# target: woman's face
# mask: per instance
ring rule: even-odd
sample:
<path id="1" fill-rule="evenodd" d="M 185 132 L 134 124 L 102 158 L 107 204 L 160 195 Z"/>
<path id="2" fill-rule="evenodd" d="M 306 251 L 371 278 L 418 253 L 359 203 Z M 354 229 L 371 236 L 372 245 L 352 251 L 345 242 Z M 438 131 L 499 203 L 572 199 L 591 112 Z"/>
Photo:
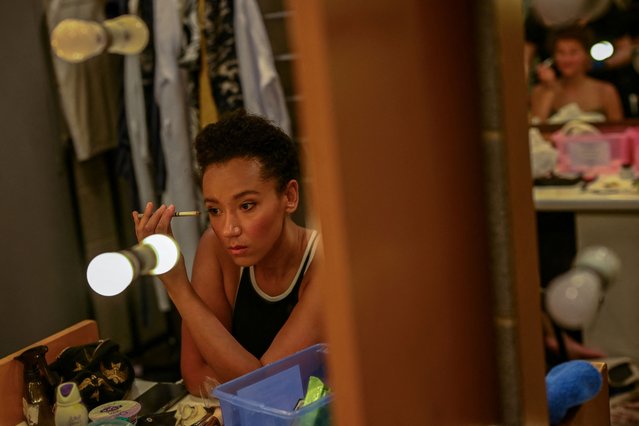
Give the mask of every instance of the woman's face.
<path id="1" fill-rule="evenodd" d="M 261 175 L 261 165 L 256 159 L 235 158 L 225 163 L 208 166 L 203 175 L 203 195 L 212 228 L 236 264 L 240 266 L 248 266 L 256 264 L 266 256 L 274 246 L 283 232 L 283 227 L 287 214 L 291 212 L 291 203 L 287 192 L 277 193 L 275 179 L 264 180 Z"/>
<path id="2" fill-rule="evenodd" d="M 557 41 L 555 46 L 554 59 L 557 67 L 563 77 L 570 77 L 581 74 L 585 74 L 590 60 L 588 53 L 581 44 L 577 40 L 567 39 L 562 39 Z"/>

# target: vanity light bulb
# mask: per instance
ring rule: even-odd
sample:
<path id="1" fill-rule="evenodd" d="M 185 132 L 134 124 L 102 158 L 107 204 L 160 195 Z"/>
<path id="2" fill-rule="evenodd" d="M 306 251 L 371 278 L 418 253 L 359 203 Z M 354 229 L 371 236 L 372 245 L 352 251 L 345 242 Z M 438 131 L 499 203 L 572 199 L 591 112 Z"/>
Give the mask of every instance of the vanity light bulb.
<path id="1" fill-rule="evenodd" d="M 135 277 L 135 270 L 130 260 L 124 254 L 117 252 L 108 252 L 96 256 L 89 264 L 87 270 L 87 279 L 90 286 L 96 293 L 105 296 L 113 296 L 118 294 L 125 290 Z"/>
<path id="2" fill-rule="evenodd" d="M 65 19 L 58 24 L 53 30 L 51 34 L 51 45 L 56 56 L 68 62 L 75 63 L 81 62 L 99 54 L 106 48 L 108 38 L 105 29 L 97 22 L 72 19 Z"/>
<path id="3" fill-rule="evenodd" d="M 165 273 L 172 269 L 177 264 L 180 253 L 178 245 L 174 239 L 162 234 L 153 234 L 142 240 L 141 245 L 150 247 L 154 252 L 156 259 L 156 266 L 147 273 L 152 275 L 157 275 Z"/>
<path id="4" fill-rule="evenodd" d="M 567 329 L 582 329 L 591 323 L 595 318 L 603 297 L 602 284 L 600 278 L 595 272 L 585 269 L 574 269 L 557 277 L 551 281 L 546 291 L 546 309 L 553 320 L 559 325 Z"/>
<path id="5" fill-rule="evenodd" d="M 610 57 L 614 52 L 614 48 L 612 44 L 608 41 L 602 41 L 593 45 L 590 50 L 591 57 L 597 61 L 602 61 Z"/>

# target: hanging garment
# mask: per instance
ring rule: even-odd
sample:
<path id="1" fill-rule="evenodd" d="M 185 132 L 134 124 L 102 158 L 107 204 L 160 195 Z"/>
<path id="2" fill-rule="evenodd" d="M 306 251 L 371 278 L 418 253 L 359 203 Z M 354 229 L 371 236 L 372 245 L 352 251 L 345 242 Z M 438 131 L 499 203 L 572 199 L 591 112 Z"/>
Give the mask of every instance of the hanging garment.
<path id="1" fill-rule="evenodd" d="M 159 108 L 155 99 L 155 47 L 153 34 L 155 26 L 153 15 L 153 6 L 154 0 L 139 0 L 138 13 L 147 26 L 149 31 L 150 36 L 147 45 L 139 55 L 140 63 L 146 115 L 147 133 L 151 159 L 154 188 L 156 196 L 164 192 L 166 185 L 166 172 L 164 156 L 161 144 L 160 135 L 160 125 Z"/>
<path id="2" fill-rule="evenodd" d="M 242 92 L 235 47 L 233 9 L 233 0 L 206 0 L 204 9 L 202 33 L 206 44 L 206 54 L 207 66 L 213 94 L 217 109 L 220 114 L 238 109 L 243 108 Z"/>
<path id="3" fill-rule="evenodd" d="M 291 123 L 279 77 L 276 70 L 270 43 L 259 7 L 255 0 L 234 0 L 235 26 L 235 40 L 245 109 L 249 112 L 262 116 L 272 121 L 291 137 Z"/>
<path id="4" fill-rule="evenodd" d="M 113 70 L 119 60 L 111 55 L 99 55 L 81 63 L 68 63 L 52 54 L 52 59 L 60 96 L 60 101 L 77 159 L 81 161 L 116 147 L 119 97 L 119 74 Z M 82 2 L 69 0 L 50 0 L 46 7 L 47 25 L 50 33 L 62 19 L 71 18 L 98 21 L 104 20 L 105 1 Z"/>
<path id="5" fill-rule="evenodd" d="M 188 110 L 189 132 L 192 141 L 200 130 L 199 91 L 200 79 L 198 78 L 200 70 L 200 55 L 201 35 L 200 24 L 198 16 L 198 0 L 182 0 L 182 7 L 180 12 L 182 28 L 182 46 L 178 62 L 185 75 L 186 87 L 186 95 Z"/>
<path id="6" fill-rule="evenodd" d="M 199 83 L 199 94 L 198 98 L 199 112 L 199 128 L 202 129 L 208 124 L 217 122 L 218 118 L 218 113 L 212 93 L 211 83 L 208 77 L 207 59 L 206 50 L 206 43 L 203 37 L 200 37 L 200 48 L 199 71 L 198 75 Z M 198 0 L 198 10 L 200 30 L 204 27 L 205 0 Z"/>
<path id="7" fill-rule="evenodd" d="M 155 97 L 160 109 L 161 125 L 161 141 L 165 157 L 167 174 L 166 190 L 163 195 L 163 203 L 174 204 L 178 210 L 199 210 L 196 194 L 197 186 L 192 166 L 191 143 L 189 136 L 184 83 L 181 76 L 178 61 L 181 39 L 180 16 L 180 8 L 177 0 L 166 0 L 154 3 L 154 22 L 156 27 L 163 30 L 154 32 L 156 60 L 155 79 Z M 198 220 L 181 219 L 172 221 L 173 233 L 180 246 L 190 276 L 194 257 L 200 234 Z"/>
<path id="8" fill-rule="evenodd" d="M 149 200 L 157 204 L 156 194 L 153 182 L 153 161 L 149 147 L 144 94 L 143 90 L 141 66 L 139 54 L 125 55 L 124 62 L 124 81 L 125 95 L 124 100 L 127 125 L 134 173 L 138 196 L 135 208 L 141 211 Z M 129 13 L 138 14 L 138 0 L 129 0 Z"/>

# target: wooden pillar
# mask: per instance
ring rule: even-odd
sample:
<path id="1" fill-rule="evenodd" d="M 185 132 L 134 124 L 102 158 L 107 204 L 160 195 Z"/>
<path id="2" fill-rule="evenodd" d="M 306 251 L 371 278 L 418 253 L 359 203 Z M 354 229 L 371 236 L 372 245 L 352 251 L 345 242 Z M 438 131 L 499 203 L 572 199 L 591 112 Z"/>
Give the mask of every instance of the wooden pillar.
<path id="1" fill-rule="evenodd" d="M 331 385 L 336 392 L 335 415 L 337 425 L 496 424 L 501 418 L 488 238 L 483 179 L 482 137 L 473 8 L 474 2 L 381 1 L 347 2 L 336 0 L 288 0 L 293 13 L 292 46 L 300 58 L 295 72 L 303 101 L 300 108 L 301 136 L 308 141 L 308 166 L 313 207 L 322 229 L 326 263 L 320 277 L 324 289 L 328 338 L 331 348 L 329 362 Z"/>

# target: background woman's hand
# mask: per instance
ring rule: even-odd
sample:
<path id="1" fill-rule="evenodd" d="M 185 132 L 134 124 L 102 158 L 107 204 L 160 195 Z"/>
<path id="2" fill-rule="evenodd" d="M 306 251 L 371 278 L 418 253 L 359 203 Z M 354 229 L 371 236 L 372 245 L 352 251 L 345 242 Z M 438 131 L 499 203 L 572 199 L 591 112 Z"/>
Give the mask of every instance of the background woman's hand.
<path id="1" fill-rule="evenodd" d="M 139 213 L 136 211 L 131 212 L 134 221 L 136 236 L 139 242 L 150 235 L 159 233 L 173 237 L 171 227 L 171 221 L 176 208 L 172 205 L 168 206 L 162 205 L 154 212 L 152 202 L 148 202 L 145 207 L 143 214 L 141 218 L 138 217 Z"/>
<path id="2" fill-rule="evenodd" d="M 554 85 L 557 81 L 557 76 L 554 69 L 548 64 L 542 63 L 537 65 L 536 70 L 537 78 L 540 83 L 545 85 L 550 86 Z"/>

